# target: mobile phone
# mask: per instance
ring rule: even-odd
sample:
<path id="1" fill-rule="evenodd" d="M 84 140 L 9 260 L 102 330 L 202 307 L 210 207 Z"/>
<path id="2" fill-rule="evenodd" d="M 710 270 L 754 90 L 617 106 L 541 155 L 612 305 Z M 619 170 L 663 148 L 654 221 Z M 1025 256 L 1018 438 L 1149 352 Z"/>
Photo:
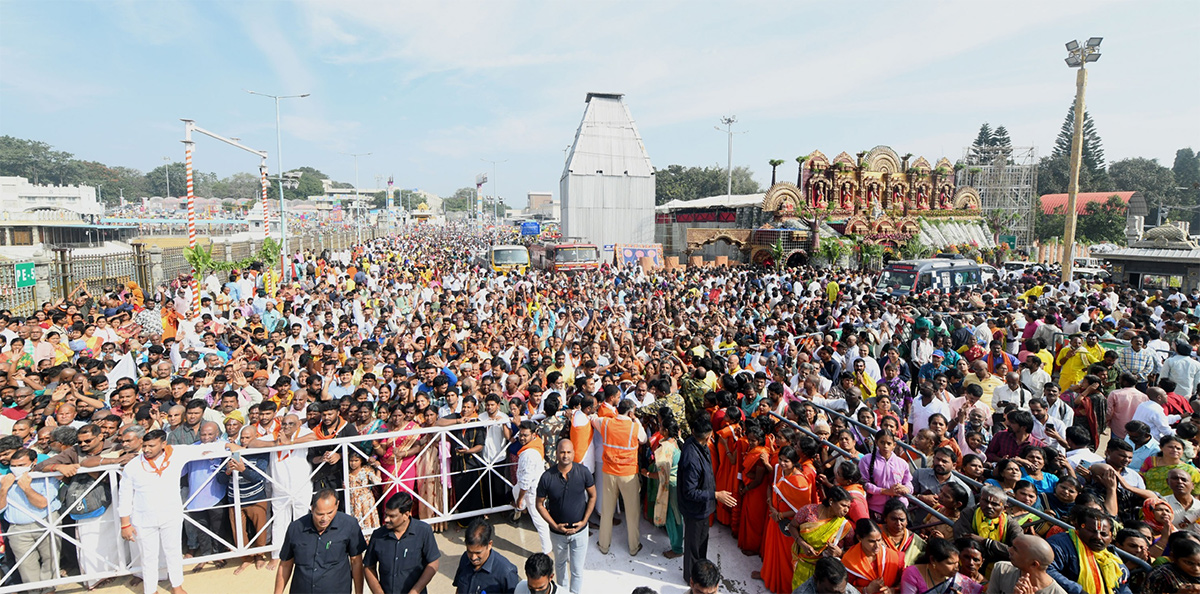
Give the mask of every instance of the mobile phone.
<path id="1" fill-rule="evenodd" d="M 237 462 L 241 463 L 241 456 L 240 451 L 236 451 L 232 453 L 232 459 Z"/>

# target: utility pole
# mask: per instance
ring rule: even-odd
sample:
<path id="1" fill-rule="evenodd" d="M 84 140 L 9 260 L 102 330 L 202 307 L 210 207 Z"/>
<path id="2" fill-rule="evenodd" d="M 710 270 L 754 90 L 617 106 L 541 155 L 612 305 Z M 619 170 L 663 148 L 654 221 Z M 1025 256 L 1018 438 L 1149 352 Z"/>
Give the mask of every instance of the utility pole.
<path id="1" fill-rule="evenodd" d="M 354 201 L 357 214 L 356 217 L 356 232 L 357 242 L 361 244 L 361 233 L 364 222 L 362 219 L 362 212 L 359 188 L 359 177 L 358 158 L 361 156 L 368 156 L 373 153 L 368 152 L 366 153 L 342 153 L 353 157 L 355 165 L 355 199 Z"/>
<path id="2" fill-rule="evenodd" d="M 170 198 L 169 173 L 169 168 L 170 158 L 165 156 L 163 157 L 164 163 L 165 172 L 166 190 L 166 198 Z"/>
<path id="3" fill-rule="evenodd" d="M 286 211 L 283 181 L 281 127 L 279 103 L 281 99 L 300 98 L 309 97 L 309 92 L 297 95 L 281 96 L 273 95 L 247 90 L 250 94 L 268 97 L 274 99 L 276 118 L 277 140 L 277 157 L 280 224 L 280 230 L 281 266 L 283 270 L 282 280 L 288 280 L 288 251 Z M 264 224 L 269 227 L 269 218 L 264 208 Z"/>
<path id="4" fill-rule="evenodd" d="M 491 180 L 492 186 L 493 216 L 495 220 L 499 221 L 499 206 L 500 201 L 498 189 L 496 189 L 497 171 L 497 163 L 506 163 L 508 159 L 498 161 L 480 158 L 481 160 L 493 164 L 493 175 Z"/>
<path id="5" fill-rule="evenodd" d="M 1078 68 L 1076 83 L 1076 92 L 1074 110 L 1074 126 L 1070 159 L 1068 194 L 1064 235 L 1064 252 L 1061 262 L 1061 274 L 1062 282 L 1070 282 L 1072 278 L 1077 216 L 1076 209 L 1079 170 L 1081 165 L 1085 95 L 1087 80 L 1086 63 L 1096 61 L 1100 58 L 1099 48 L 1102 38 L 1094 37 L 1087 40 L 1086 45 L 1081 45 L 1077 40 L 1066 43 L 1069 54 L 1065 61 L 1069 67 Z"/>
<path id="6" fill-rule="evenodd" d="M 731 197 L 732 193 L 732 162 L 733 136 L 732 125 L 737 123 L 736 116 L 721 117 L 721 123 L 726 127 L 724 131 L 727 133 L 728 139 L 727 181 L 727 198 Z M 715 130 L 722 131 L 719 126 L 714 126 Z"/>

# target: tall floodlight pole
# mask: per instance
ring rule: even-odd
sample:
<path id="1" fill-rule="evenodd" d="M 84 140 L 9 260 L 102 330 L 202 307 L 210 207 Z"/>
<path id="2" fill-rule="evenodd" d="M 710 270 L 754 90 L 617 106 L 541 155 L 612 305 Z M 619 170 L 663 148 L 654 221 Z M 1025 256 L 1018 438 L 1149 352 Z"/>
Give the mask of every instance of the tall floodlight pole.
<path id="1" fill-rule="evenodd" d="M 170 158 L 165 156 L 163 157 L 164 163 L 165 172 L 166 190 L 166 198 L 170 198 L 169 179 L 169 168 Z"/>
<path id="2" fill-rule="evenodd" d="M 1086 63 L 1098 61 L 1100 55 L 1099 46 L 1103 38 L 1091 37 L 1082 45 L 1077 41 L 1067 42 L 1066 47 L 1069 53 L 1065 61 L 1070 68 L 1078 68 L 1076 83 L 1076 92 L 1074 108 L 1074 125 L 1069 166 L 1069 178 L 1064 237 L 1064 251 L 1061 262 L 1062 282 L 1070 282 L 1072 278 L 1077 214 L 1076 209 L 1079 170 L 1081 166 L 1085 96 L 1087 78 Z"/>
<path id="3" fill-rule="evenodd" d="M 355 206 L 357 213 L 357 218 L 362 219 L 362 214 L 361 203 L 359 193 L 359 179 L 358 158 L 362 156 L 368 156 L 373 153 L 368 152 L 366 153 L 342 153 L 354 157 L 355 169 Z M 356 232 L 357 242 L 361 244 L 361 232 L 363 223 L 360 219 L 355 226 Z"/>
<path id="4" fill-rule="evenodd" d="M 267 97 L 274 99 L 276 117 L 277 141 L 278 188 L 280 205 L 279 210 L 280 214 L 281 232 L 280 247 L 282 280 L 288 280 L 288 250 L 286 212 L 284 193 L 281 142 L 280 108 L 279 103 L 280 99 L 301 98 L 309 97 L 309 93 L 295 95 L 281 96 L 273 95 L 247 90 L 249 94 Z M 264 209 L 264 224 L 269 227 L 269 219 Z"/>
<path id="5" fill-rule="evenodd" d="M 496 220 L 499 220 L 498 211 L 499 213 L 499 204 L 500 200 L 498 191 L 496 187 L 497 173 L 497 163 L 506 163 L 508 159 L 498 161 L 481 158 L 481 161 L 488 162 L 493 164 L 492 188 L 493 196 L 493 215 Z"/>
<path id="6" fill-rule="evenodd" d="M 728 137 L 727 170 L 727 198 L 732 196 L 732 158 L 733 136 L 732 125 L 737 122 L 736 116 L 721 117 L 721 123 L 726 127 L 724 131 L 726 132 Z M 714 126 L 715 130 L 722 131 L 719 126 Z"/>

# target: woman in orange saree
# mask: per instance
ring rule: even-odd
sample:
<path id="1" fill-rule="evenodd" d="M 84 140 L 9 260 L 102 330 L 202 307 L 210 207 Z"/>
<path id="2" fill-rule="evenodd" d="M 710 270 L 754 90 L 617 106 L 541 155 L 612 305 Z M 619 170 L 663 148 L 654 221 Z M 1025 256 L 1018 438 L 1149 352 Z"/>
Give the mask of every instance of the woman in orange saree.
<path id="1" fill-rule="evenodd" d="M 884 545 L 884 535 L 878 526 L 869 519 L 862 519 L 855 524 L 855 534 L 859 542 L 848 549 L 842 559 L 847 570 L 849 583 L 860 591 L 864 591 L 873 586 L 872 590 L 885 587 L 893 590 L 897 589 L 905 567 L 903 558 L 896 551 Z"/>
<path id="2" fill-rule="evenodd" d="M 780 525 L 789 523 L 798 510 L 806 506 L 811 486 L 799 468 L 800 457 L 799 452 L 791 446 L 785 446 L 779 453 L 778 464 L 775 468 L 771 498 L 761 551 L 762 557 L 761 570 L 752 573 L 752 578 L 763 580 L 767 589 L 776 594 L 789 594 L 793 589 L 794 563 L 792 557 L 793 540 L 784 534 Z"/>
<path id="3" fill-rule="evenodd" d="M 845 517 L 850 508 L 851 496 L 841 487 L 829 487 L 823 504 L 812 504 L 798 509 L 788 527 L 789 533 L 794 540 L 794 545 L 791 550 L 794 567 L 791 584 L 793 588 L 797 588 L 811 578 L 815 569 L 815 564 L 822 555 L 837 557 L 842 556 L 841 543 L 852 527 Z"/>
<path id="4" fill-rule="evenodd" d="M 739 487 L 739 506 L 741 510 L 738 533 L 738 545 L 744 555 L 758 554 L 762 546 L 764 529 L 767 519 L 769 493 L 773 484 L 770 480 L 769 467 L 770 452 L 765 444 L 765 433 L 760 425 L 752 425 L 746 429 L 745 441 L 747 449 L 743 457 L 741 472 L 742 483 Z"/>
<path id="5" fill-rule="evenodd" d="M 740 458 L 739 454 L 741 437 L 741 410 L 735 406 L 727 409 L 726 415 L 727 425 L 717 432 L 715 444 L 716 454 L 714 458 L 714 475 L 716 491 L 722 491 L 737 492 L 739 486 L 738 475 L 740 471 Z M 730 526 L 736 535 L 737 528 L 735 512 L 737 508 L 731 508 L 718 503 L 715 512 L 716 521 Z"/>

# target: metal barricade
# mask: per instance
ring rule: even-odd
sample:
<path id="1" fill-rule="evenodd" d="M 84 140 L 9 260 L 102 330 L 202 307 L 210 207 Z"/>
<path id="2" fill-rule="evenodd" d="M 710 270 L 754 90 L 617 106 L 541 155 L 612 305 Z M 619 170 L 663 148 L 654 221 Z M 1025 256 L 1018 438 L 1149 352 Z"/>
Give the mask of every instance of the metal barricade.
<path id="1" fill-rule="evenodd" d="M 338 490 L 345 513 L 351 513 L 353 493 L 368 488 L 376 497 L 387 490 L 409 492 L 414 500 L 414 518 L 420 509 L 433 515 L 421 519 L 429 523 L 441 523 L 512 510 L 515 463 L 509 463 L 506 448 L 490 461 L 480 452 L 469 455 L 480 467 L 457 473 L 451 471 L 450 452 L 468 447 L 459 436 L 461 431 L 480 428 L 486 429 L 504 426 L 504 421 L 479 421 L 460 425 L 328 439 L 294 445 L 240 449 L 241 460 L 258 453 L 276 456 L 276 452 L 307 456 L 308 449 L 332 447 L 341 459 L 333 463 L 341 472 L 342 488 Z M 116 511 L 120 506 L 119 482 L 122 466 L 110 465 L 81 469 L 79 473 L 98 473 L 86 492 L 75 500 L 63 502 L 59 512 L 30 524 L 12 524 L 3 534 L 17 562 L 0 577 L 0 594 L 29 591 L 141 573 L 137 544 L 122 540 Z M 310 506 L 311 501 L 297 501 L 292 489 L 269 474 L 264 475 L 272 495 L 253 502 L 242 502 L 239 485 L 240 473 L 228 465 L 232 454 L 224 451 L 205 457 L 222 460 L 205 482 L 184 500 L 184 524 L 213 538 L 220 552 L 189 558 L 188 564 L 231 559 L 277 550 L 281 542 L 255 548 L 252 544 L 260 535 L 270 535 L 276 518 L 274 514 L 253 534 L 244 540 L 243 508 L 263 501 Z M 351 487 L 348 453 L 353 450 L 370 455 L 372 442 L 409 438 L 424 442 L 418 454 L 400 461 L 394 471 L 379 470 L 380 480 Z M 77 535 L 85 520 L 72 520 L 68 514 L 91 491 L 106 482 L 113 497 L 103 519 L 98 543 L 84 543 Z M 28 561 L 48 538 L 50 542 L 53 579 L 21 584 L 14 583 L 22 562 Z M 80 558 L 95 559 L 102 569 L 59 578 L 63 547 L 76 546 Z M 228 467 L 231 492 L 214 506 L 186 509 L 217 477 L 224 475 Z M 231 540 L 195 519 L 191 513 L 223 508 L 231 518 Z M 41 482 L 44 492 L 56 492 L 61 473 L 31 473 L 32 480 Z M 484 509 L 461 509 L 466 496 L 478 490 L 483 494 Z M 368 513 L 380 513 L 382 501 L 376 500 L 376 505 L 356 519 L 361 523 Z M 309 480 L 330 464 L 323 461 L 310 469 Z M 453 493 L 455 477 L 464 485 L 463 493 Z M 424 456 L 430 456 L 433 463 L 417 466 Z M 21 510 L 35 517 L 37 510 Z M 10 496 L 9 505 L 20 505 Z M 494 505 L 486 506 L 489 494 Z M 213 447 L 224 447 L 220 441 Z"/>
<path id="2" fill-rule="evenodd" d="M 29 286 L 18 288 L 18 279 L 17 262 L 11 261 L 2 261 L 0 265 L 0 309 L 8 309 L 16 315 L 24 317 L 32 315 L 38 307 L 35 294 L 35 287 Z M 31 264 L 22 263 L 27 267 Z"/>

